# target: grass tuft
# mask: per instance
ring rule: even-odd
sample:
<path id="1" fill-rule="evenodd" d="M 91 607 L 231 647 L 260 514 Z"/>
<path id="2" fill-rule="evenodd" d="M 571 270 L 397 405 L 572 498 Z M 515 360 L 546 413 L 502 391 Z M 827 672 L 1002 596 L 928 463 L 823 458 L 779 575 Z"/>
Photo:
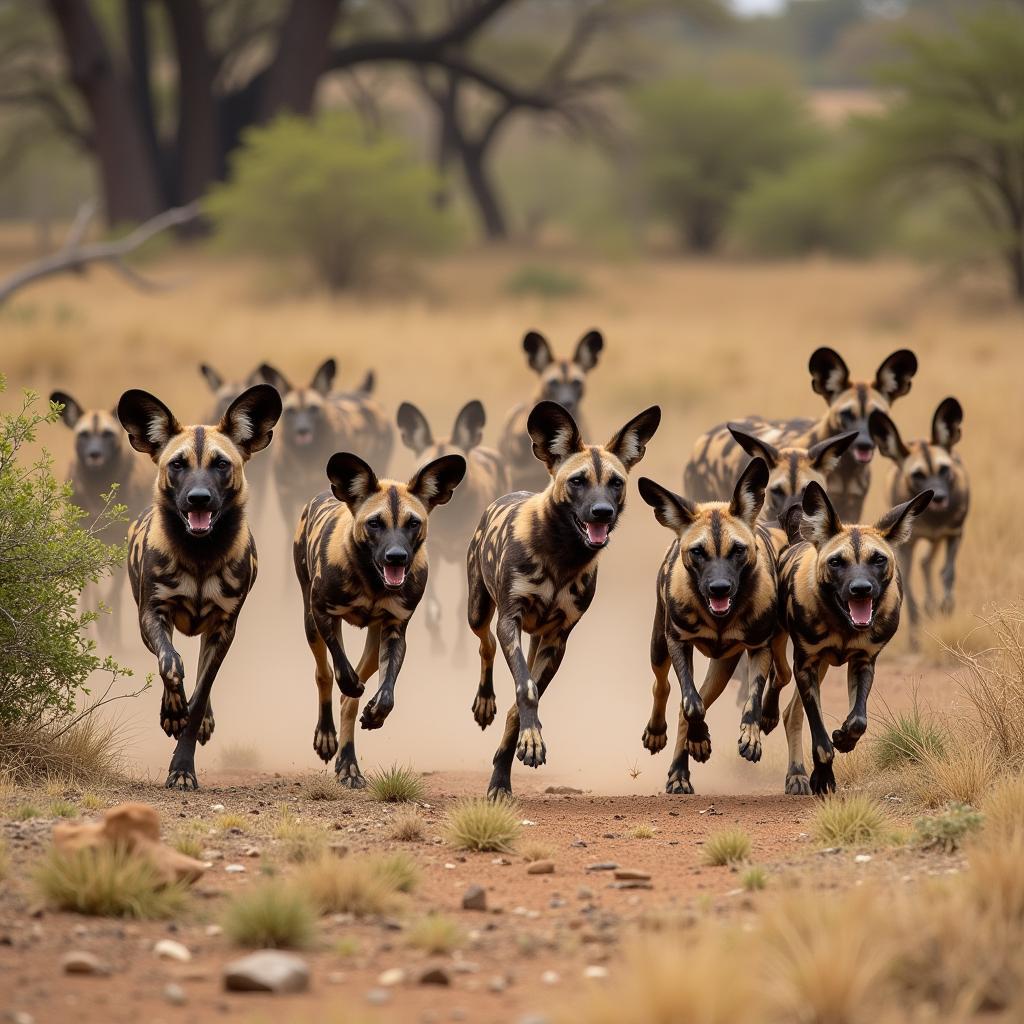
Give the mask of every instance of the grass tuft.
<path id="1" fill-rule="evenodd" d="M 984 798 L 981 807 L 984 817 L 985 833 L 995 839 L 1008 839 L 1016 835 L 1024 835 L 1024 776 L 1008 776 L 998 781 Z"/>
<path id="2" fill-rule="evenodd" d="M 949 742 L 941 754 L 923 753 L 919 767 L 908 778 L 913 795 L 927 807 L 938 808 L 952 802 L 978 806 L 999 773 L 999 758 L 984 737 L 973 737 L 962 734 Z"/>
<path id="3" fill-rule="evenodd" d="M 388 832 L 389 838 L 400 841 L 409 842 L 419 841 L 424 838 L 425 830 L 425 819 L 416 807 L 401 807 L 395 814 L 391 820 Z"/>
<path id="4" fill-rule="evenodd" d="M 56 800 L 51 803 L 49 807 L 49 813 L 51 817 L 68 818 L 73 818 L 77 816 L 78 810 L 75 804 L 65 800 Z"/>
<path id="5" fill-rule="evenodd" d="M 915 835 L 919 843 L 927 848 L 938 848 L 950 853 L 959 849 L 966 837 L 980 829 L 983 822 L 983 815 L 970 805 L 951 803 L 940 814 L 919 818 L 915 824 Z"/>
<path id="6" fill-rule="evenodd" d="M 517 852 L 526 861 L 530 863 L 545 860 L 549 860 L 553 858 L 555 853 L 554 847 L 542 841 L 532 839 L 517 845 Z"/>
<path id="7" fill-rule="evenodd" d="M 99 715 L 87 714 L 69 728 L 54 723 L 43 727 L 6 725 L 0 736 L 0 772 L 23 786 L 59 778 L 63 790 L 72 779 L 81 784 L 98 784 L 118 778 L 122 769 L 121 746 L 123 727 L 113 719 L 102 720 Z"/>
<path id="8" fill-rule="evenodd" d="M 325 856 L 303 867 L 298 876 L 297 883 L 321 914 L 349 913 L 359 917 L 392 914 L 400 904 L 395 873 L 384 867 L 379 859 L 358 855 L 341 858 Z"/>
<path id="9" fill-rule="evenodd" d="M 223 921 L 224 932 L 235 945 L 249 948 L 302 948 L 311 944 L 315 929 L 315 912 L 308 896 L 298 886 L 276 879 L 259 882 L 250 889 L 232 898 L 225 911 Z"/>
<path id="10" fill-rule="evenodd" d="M 394 803 L 419 802 L 424 799 L 425 791 L 421 776 L 412 769 L 395 764 L 370 774 L 368 778 L 368 791 L 372 798 L 378 801 Z"/>
<path id="11" fill-rule="evenodd" d="M 749 892 L 765 890 L 768 880 L 768 875 L 766 871 L 763 867 L 756 865 L 752 865 L 745 870 L 740 879 L 742 887 Z"/>
<path id="12" fill-rule="evenodd" d="M 432 955 L 450 954 L 463 945 L 465 941 L 465 935 L 457 921 L 445 915 L 431 913 L 413 923 L 408 929 L 407 940 L 410 945 Z"/>
<path id="13" fill-rule="evenodd" d="M 173 839 L 172 844 L 173 848 L 179 853 L 197 860 L 202 860 L 202 855 L 204 848 L 202 843 L 198 837 L 192 834 L 180 834 Z"/>
<path id="14" fill-rule="evenodd" d="M 305 777 L 302 782 L 301 793 L 303 799 L 313 802 L 333 802 L 341 799 L 342 793 L 342 788 L 338 783 L 335 776 L 324 773 L 319 773 Z"/>
<path id="15" fill-rule="evenodd" d="M 517 805 L 506 799 L 491 800 L 487 798 L 464 798 L 456 803 L 448 813 L 445 830 L 448 841 L 459 850 L 507 852 L 512 849 L 521 832 L 520 815 Z"/>
<path id="16" fill-rule="evenodd" d="M 80 801 L 83 808 L 90 811 L 103 810 L 107 805 L 108 801 L 100 795 L 92 791 L 86 791 L 81 796 Z"/>
<path id="17" fill-rule="evenodd" d="M 183 908 L 187 894 L 184 885 L 163 886 L 155 867 L 147 860 L 117 848 L 99 847 L 64 853 L 52 849 L 35 873 L 38 888 L 48 903 L 59 909 L 97 916 L 161 919 L 173 916 Z"/>
<path id="18" fill-rule="evenodd" d="M 415 861 L 407 854 L 403 852 L 395 852 L 374 858 L 373 863 L 375 872 L 388 887 L 402 893 L 412 893 L 417 887 L 420 880 L 420 870 Z"/>
<path id="19" fill-rule="evenodd" d="M 250 823 L 250 819 L 244 815 L 229 812 L 218 815 L 214 823 L 215 827 L 223 832 L 227 832 L 234 828 L 244 832 L 248 830 Z"/>
<path id="20" fill-rule="evenodd" d="M 14 809 L 12 816 L 14 820 L 23 821 L 41 817 L 43 813 L 36 806 L 29 804 L 22 804 Z"/>
<path id="21" fill-rule="evenodd" d="M 732 866 L 747 861 L 750 857 L 752 846 L 750 836 L 740 829 L 727 829 L 711 835 L 705 842 L 702 849 L 702 858 L 705 864 L 712 866 Z"/>
<path id="22" fill-rule="evenodd" d="M 633 839 L 642 840 L 654 839 L 657 830 L 652 826 L 648 824 L 639 824 L 631 829 L 630 834 Z"/>
<path id="23" fill-rule="evenodd" d="M 316 860 L 322 855 L 326 842 L 324 833 L 319 829 L 302 822 L 289 811 L 285 809 L 274 829 L 274 836 L 280 843 L 284 858 L 291 863 L 306 863 Z"/>
<path id="24" fill-rule="evenodd" d="M 881 720 L 870 747 L 875 768 L 880 771 L 899 770 L 907 766 L 920 764 L 925 755 L 942 757 L 946 744 L 945 734 L 932 716 L 922 711 L 916 703 L 909 710 L 885 715 Z"/>
<path id="25" fill-rule="evenodd" d="M 885 809 L 878 801 L 865 794 L 849 794 L 841 796 L 829 796 L 821 802 L 812 820 L 811 828 L 814 838 L 823 846 L 840 846 L 863 845 L 884 842 L 892 832 L 892 821 Z"/>
<path id="26" fill-rule="evenodd" d="M 258 771 L 262 765 L 262 755 L 256 746 L 235 743 L 229 744 L 222 748 L 219 759 L 221 767 L 228 770 L 245 771 Z"/>

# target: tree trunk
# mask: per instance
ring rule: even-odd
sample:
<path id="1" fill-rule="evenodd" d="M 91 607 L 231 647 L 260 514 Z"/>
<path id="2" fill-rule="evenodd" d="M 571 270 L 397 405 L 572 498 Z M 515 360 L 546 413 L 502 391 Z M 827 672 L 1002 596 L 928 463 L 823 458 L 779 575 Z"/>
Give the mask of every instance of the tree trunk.
<path id="1" fill-rule="evenodd" d="M 129 81 L 140 123 L 140 131 L 148 152 L 149 158 L 157 173 L 163 207 L 173 205 L 174 197 L 169 170 L 159 141 L 152 96 L 152 88 L 150 76 L 151 54 L 147 16 L 148 0 L 124 0 L 125 29 L 129 62 Z"/>
<path id="2" fill-rule="evenodd" d="M 88 0 L 49 0 L 49 6 L 59 30 L 72 82 L 89 108 L 106 214 L 109 223 L 144 221 L 163 209 L 157 172 L 142 130 L 141 121 L 128 84 L 115 67 Z"/>
<path id="3" fill-rule="evenodd" d="M 1019 242 L 1010 248 L 1007 254 L 1007 261 L 1011 276 L 1016 301 L 1024 303 L 1024 239 L 1018 233 Z"/>
<path id="4" fill-rule="evenodd" d="M 685 226 L 686 239 L 689 249 L 701 255 L 707 255 L 713 251 L 717 243 L 719 231 L 716 216 L 713 211 L 699 207 L 691 210 Z"/>
<path id="5" fill-rule="evenodd" d="M 490 241 L 502 241 L 507 239 L 508 233 L 507 221 L 499 198 L 486 166 L 486 152 L 480 147 L 463 143 L 460 147 L 460 154 L 466 183 L 478 212 L 485 236 Z"/>

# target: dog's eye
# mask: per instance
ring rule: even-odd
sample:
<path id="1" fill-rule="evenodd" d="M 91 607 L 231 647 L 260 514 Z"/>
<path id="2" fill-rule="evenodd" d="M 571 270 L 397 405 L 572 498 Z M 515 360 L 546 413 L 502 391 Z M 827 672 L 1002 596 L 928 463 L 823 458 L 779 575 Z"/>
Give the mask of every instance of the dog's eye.
<path id="1" fill-rule="evenodd" d="M 943 464 L 939 469 L 939 475 L 944 478 L 949 476 L 951 471 L 949 464 Z"/>
<path id="2" fill-rule="evenodd" d="M 775 484 L 770 489 L 773 496 L 781 498 L 786 496 L 786 492 L 784 485 L 780 484 Z"/>
<path id="3" fill-rule="evenodd" d="M 844 559 L 842 555 L 834 554 L 827 559 L 827 564 L 833 568 L 841 568 L 844 564 Z"/>
<path id="4" fill-rule="evenodd" d="M 624 485 L 624 481 L 618 477 L 613 477 L 609 482 L 612 488 L 617 491 L 621 491 Z"/>
<path id="5" fill-rule="evenodd" d="M 577 474 L 570 478 L 568 482 L 572 487 L 582 487 L 586 482 L 586 477 L 582 474 Z"/>
<path id="6" fill-rule="evenodd" d="M 180 471 L 186 467 L 186 463 L 184 459 L 179 456 L 171 460 L 169 464 L 169 469 L 176 471 Z"/>
<path id="7" fill-rule="evenodd" d="M 748 550 L 746 545 L 737 543 L 732 546 L 730 553 L 730 556 L 734 558 L 741 558 L 746 556 Z"/>
<path id="8" fill-rule="evenodd" d="M 215 469 L 223 471 L 231 468 L 231 464 L 229 460 L 221 456 L 216 459 L 213 464 Z"/>
<path id="9" fill-rule="evenodd" d="M 421 525 L 421 521 L 415 517 L 410 517 L 406 524 L 406 528 L 411 531 L 414 531 L 419 529 Z"/>
<path id="10" fill-rule="evenodd" d="M 911 474 L 911 478 L 916 481 L 923 481 L 926 475 L 924 471 L 920 469 L 915 469 Z"/>
<path id="11" fill-rule="evenodd" d="M 885 565 L 888 561 L 887 556 L 878 550 L 871 555 L 869 560 L 871 564 L 879 566 Z"/>
<path id="12" fill-rule="evenodd" d="M 367 529 L 374 532 L 378 531 L 384 528 L 384 524 L 383 519 L 379 516 L 373 516 L 366 522 Z"/>
<path id="13" fill-rule="evenodd" d="M 854 422 L 855 418 L 854 411 L 847 409 L 840 412 L 839 417 L 840 422 L 844 425 L 848 425 Z"/>
<path id="14" fill-rule="evenodd" d="M 690 556 L 696 563 L 704 560 L 706 556 L 703 548 L 699 546 L 691 547 L 689 551 Z"/>

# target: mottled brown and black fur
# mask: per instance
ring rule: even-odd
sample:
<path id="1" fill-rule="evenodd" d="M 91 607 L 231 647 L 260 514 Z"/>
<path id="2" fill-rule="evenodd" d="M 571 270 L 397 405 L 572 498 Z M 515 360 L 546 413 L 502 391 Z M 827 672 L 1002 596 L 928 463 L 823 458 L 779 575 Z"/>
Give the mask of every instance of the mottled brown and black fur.
<path id="1" fill-rule="evenodd" d="M 417 469 L 447 454 L 459 454 L 465 458 L 467 467 L 465 479 L 458 489 L 443 517 L 435 525 L 431 534 L 431 551 L 434 557 L 445 562 L 464 564 L 467 546 L 485 508 L 498 497 L 508 492 L 509 486 L 504 462 L 497 451 L 482 444 L 486 415 L 482 403 L 474 400 L 465 404 L 456 417 L 451 433 L 447 438 L 436 439 L 424 414 L 413 403 L 403 402 L 397 411 L 397 423 L 402 441 L 417 456 Z M 441 649 L 441 609 L 434 585 L 429 585 L 425 601 L 425 620 L 436 649 Z M 461 649 L 466 633 L 460 625 L 458 645 Z"/>
<path id="2" fill-rule="evenodd" d="M 352 453 L 336 453 L 326 467 L 331 489 L 310 501 L 302 511 L 294 539 L 294 565 L 302 592 L 305 633 L 316 663 L 315 679 L 319 698 L 319 714 L 312 746 L 324 762 L 337 754 L 335 769 L 339 783 L 355 789 L 365 786 L 354 748 L 354 723 L 364 685 L 380 666 L 380 687 L 361 713 L 361 726 L 366 729 L 380 728 L 394 706 L 394 688 L 406 653 L 406 628 L 424 592 L 428 579 L 427 520 L 434 508 L 450 501 L 466 470 L 465 458 L 449 453 L 421 468 L 408 483 L 378 479 L 369 465 Z M 346 654 L 342 638 L 342 622 L 367 630 L 359 665 L 353 667 Z M 340 690 L 341 743 L 334 725 L 332 694 L 335 682 Z"/>
<path id="3" fill-rule="evenodd" d="M 540 491 L 548 484 L 544 468 L 534 457 L 533 443 L 528 431 L 527 420 L 535 404 L 542 401 L 553 401 L 565 408 L 578 423 L 582 435 L 586 436 L 588 432 L 580 410 L 588 374 L 597 364 L 604 345 L 603 335 L 597 330 L 588 331 L 578 342 L 571 359 L 556 358 L 547 339 L 541 333 L 531 330 L 524 336 L 522 345 L 530 367 L 539 377 L 539 388 L 532 400 L 516 405 L 507 416 L 498 447 L 508 469 L 510 490 Z"/>
<path id="4" fill-rule="evenodd" d="M 152 505 L 132 525 L 129 536 L 129 574 L 144 644 L 156 656 L 163 685 L 160 719 L 164 731 L 178 740 L 166 782 L 167 787 L 198 788 L 195 764 L 195 742 L 205 744 L 213 733 L 214 721 L 210 696 L 215 677 L 233 639 L 238 616 L 257 575 L 257 555 L 246 517 L 247 487 L 244 466 L 251 456 L 269 445 L 282 405 L 275 389 L 262 383 L 246 391 L 230 405 L 217 426 L 182 426 L 163 403 L 144 391 L 130 390 L 120 398 L 118 416 L 136 450 L 148 454 L 157 466 Z M 186 700 L 184 663 L 172 644 L 174 631 L 201 638 L 197 681 L 190 700 Z"/>
<path id="5" fill-rule="evenodd" d="M 548 467 L 550 483 L 541 493 L 517 492 L 500 498 L 486 509 L 467 552 L 468 622 L 479 643 L 481 674 L 473 709 L 476 722 L 485 729 L 497 714 L 492 672 L 497 646 L 490 622 L 497 614 L 496 637 L 514 678 L 516 702 L 509 710 L 502 739 L 496 753 L 488 793 L 493 797 L 511 794 L 511 766 L 516 755 L 528 767 L 538 767 L 547 759 L 538 714 L 538 702 L 560 666 L 570 633 L 591 604 L 596 590 L 598 558 L 625 507 L 627 474 L 642 459 L 660 421 L 661 411 L 656 405 L 635 417 L 604 445 L 586 445 L 573 418 L 559 403 L 540 402 L 529 415 L 528 427 L 536 457 Z M 521 632 L 530 634 L 529 656 L 523 656 Z"/>
<path id="6" fill-rule="evenodd" d="M 796 539 L 781 557 L 779 598 L 783 624 L 793 644 L 793 672 L 810 727 L 814 768 L 810 777 L 810 790 L 818 795 L 836 790 L 832 764 L 836 750 L 850 752 L 867 729 L 867 701 L 873 683 L 876 659 L 898 629 L 902 599 L 902 583 L 894 549 L 909 540 L 915 522 L 932 498 L 928 489 L 890 510 L 874 525 L 844 525 L 824 490 L 814 482 L 805 491 L 800 529 L 803 540 Z M 824 723 L 819 688 L 829 666 L 848 665 L 849 712 L 843 724 L 829 736 Z M 769 733 L 779 719 L 779 691 L 789 677 L 783 675 L 766 695 L 762 710 L 762 732 Z"/>
<path id="7" fill-rule="evenodd" d="M 675 749 L 666 784 L 667 793 L 693 793 L 688 757 L 703 762 L 711 755 L 711 741 L 704 714 L 724 690 L 744 654 L 748 655 L 753 675 L 741 716 L 738 750 L 742 757 L 755 763 L 761 757 L 761 701 L 773 661 L 773 648 L 779 652 L 783 671 L 785 638 L 779 622 L 777 571 L 779 553 L 786 542 L 784 535 L 757 523 L 770 473 L 764 460 L 756 456 L 741 474 L 729 502 L 694 503 L 643 477 L 639 481 L 640 496 L 654 509 L 658 522 L 676 534 L 658 572 L 656 608 L 651 639 L 651 661 L 654 674 L 653 709 L 641 742 L 653 755 L 665 748 L 667 737 L 666 708 L 670 691 L 669 669 L 674 668 L 682 690 Z M 693 679 L 693 654 L 695 648 L 711 661 L 699 693 Z M 787 737 L 799 747 L 801 720 L 787 716 Z"/>
<path id="8" fill-rule="evenodd" d="M 905 501 L 922 489 L 932 489 L 933 497 L 927 509 L 918 519 L 911 539 L 898 550 L 910 623 L 913 630 L 919 619 L 919 607 L 912 588 L 913 551 L 918 540 L 927 542 L 928 549 L 921 563 L 925 592 L 925 613 L 931 615 L 936 611 L 933 589 L 932 566 L 939 549 L 945 545 L 945 558 L 941 574 L 943 594 L 937 610 L 945 616 L 953 612 L 957 557 L 970 502 L 970 488 L 968 474 L 959 454 L 954 448 L 961 438 L 963 414 L 961 404 L 951 396 L 940 403 L 933 416 L 930 438 L 904 443 L 893 421 L 885 413 L 873 412 L 870 425 L 880 452 L 895 463 L 889 483 L 890 500 L 895 504 Z"/>
<path id="9" fill-rule="evenodd" d="M 281 393 L 284 411 L 272 463 L 272 473 L 285 523 L 294 523 L 304 505 L 323 489 L 323 470 L 331 454 L 339 450 L 351 451 L 383 472 L 387 466 L 393 448 L 393 429 L 381 407 L 372 397 L 374 378 L 370 372 L 361 386 L 351 393 L 332 390 L 337 370 L 335 359 L 326 360 L 315 372 L 308 387 L 294 387 L 280 371 L 265 362 L 259 370 L 265 382 L 274 386 Z"/>
<path id="10" fill-rule="evenodd" d="M 835 469 L 827 475 L 827 490 L 841 516 L 849 522 L 859 522 L 870 483 L 870 462 L 876 449 L 867 423 L 874 410 L 888 412 L 893 401 L 909 392 L 918 361 L 912 352 L 904 349 L 891 354 L 879 367 L 873 380 L 853 380 L 843 359 L 831 348 L 819 348 L 811 355 L 808 366 L 814 391 L 824 398 L 829 406 L 821 419 L 770 420 L 755 416 L 714 427 L 697 439 L 684 472 L 684 491 L 693 501 L 722 500 L 747 460 L 747 453 L 732 434 L 730 427 L 757 437 L 774 446 L 807 449 L 840 433 L 856 432 L 856 436 Z"/>

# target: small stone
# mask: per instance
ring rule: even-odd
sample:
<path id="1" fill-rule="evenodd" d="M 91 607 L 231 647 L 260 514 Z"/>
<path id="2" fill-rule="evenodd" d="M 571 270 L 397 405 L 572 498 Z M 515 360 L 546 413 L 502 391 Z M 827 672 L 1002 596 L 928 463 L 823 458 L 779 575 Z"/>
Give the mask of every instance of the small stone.
<path id="1" fill-rule="evenodd" d="M 507 981 L 505 977 L 499 975 L 495 975 L 490 978 L 487 984 L 488 990 L 494 993 L 503 993 L 507 988 Z"/>
<path id="2" fill-rule="evenodd" d="M 249 846 L 244 849 L 243 856 L 249 858 L 257 858 L 261 856 L 261 852 L 259 848 L 255 846 Z"/>
<path id="3" fill-rule="evenodd" d="M 215 924 L 211 924 L 205 927 L 205 935 L 208 937 L 219 937 L 223 932 L 223 928 L 219 925 Z"/>
<path id="4" fill-rule="evenodd" d="M 531 875 L 538 875 L 553 874 L 555 870 L 555 865 L 553 861 L 549 860 L 539 860 L 529 864 L 527 868 L 527 873 Z"/>
<path id="5" fill-rule="evenodd" d="M 173 1005 L 178 1006 L 186 1005 L 187 997 L 184 989 L 178 984 L 174 983 L 170 983 L 165 986 L 163 992 L 164 998 Z"/>
<path id="6" fill-rule="evenodd" d="M 22 1011 L 12 1011 L 9 1017 L 11 1024 L 35 1024 L 35 1018 L 29 1013 Z"/>
<path id="7" fill-rule="evenodd" d="M 560 909 L 566 907 L 566 900 L 556 896 L 549 901 L 549 909 Z"/>
<path id="8" fill-rule="evenodd" d="M 509 866 L 512 862 L 507 858 L 502 856 L 493 859 L 491 863 L 497 866 Z"/>
<path id="9" fill-rule="evenodd" d="M 554 795 L 581 795 L 584 790 L 568 786 L 549 786 L 543 791 L 547 794 Z"/>
<path id="10" fill-rule="evenodd" d="M 367 1001 L 372 1005 L 379 1006 L 384 1005 L 389 1002 L 391 998 L 391 994 L 387 989 L 376 988 L 368 991 L 366 995 Z"/>
<path id="11" fill-rule="evenodd" d="M 285 993 L 306 991 L 309 985 L 309 967 L 303 959 L 293 954 L 272 950 L 262 950 L 227 964 L 224 970 L 224 984 L 227 991 L 257 991 Z"/>
<path id="12" fill-rule="evenodd" d="M 640 889 L 647 890 L 653 889 L 653 885 L 650 881 L 638 879 L 632 880 L 625 880 L 612 883 L 611 887 L 615 889 L 624 890 L 636 890 Z"/>
<path id="13" fill-rule="evenodd" d="M 458 867 L 455 863 L 449 862 L 444 863 L 444 868 L 450 870 L 454 870 Z"/>
<path id="14" fill-rule="evenodd" d="M 546 985 L 552 986 L 557 985 L 560 981 L 560 975 L 555 970 L 547 970 L 541 976 L 541 982 Z"/>
<path id="15" fill-rule="evenodd" d="M 184 963 L 190 961 L 192 957 L 191 953 L 187 947 L 181 943 L 168 939 L 164 939 L 157 942 L 153 948 L 153 952 L 160 958 Z"/>
<path id="16" fill-rule="evenodd" d="M 234 863 L 225 865 L 225 872 L 234 874 L 245 873 L 247 869 L 244 865 Z"/>
<path id="17" fill-rule="evenodd" d="M 860 864 L 872 862 L 872 855 L 861 853 L 863 854 L 857 854 L 854 858 L 855 862 Z"/>
<path id="18" fill-rule="evenodd" d="M 220 813 L 225 811 L 225 805 L 219 803 L 215 803 L 210 805 L 210 810 L 216 813 Z"/>
<path id="19" fill-rule="evenodd" d="M 460 959 L 455 959 L 452 964 L 452 968 L 456 974 L 474 974 L 479 972 L 479 964 L 474 962 Z"/>
<path id="20" fill-rule="evenodd" d="M 585 967 L 583 973 L 584 978 L 590 980 L 602 980 L 608 977 L 608 970 L 605 966 L 595 964 Z"/>
<path id="21" fill-rule="evenodd" d="M 61 958 L 61 966 L 64 973 L 97 976 L 109 973 L 108 969 L 99 959 L 96 955 L 86 951 L 70 951 Z"/>
<path id="22" fill-rule="evenodd" d="M 201 860 L 209 862 L 224 859 L 224 853 L 215 849 L 207 849 L 202 851 L 201 856 Z"/>
<path id="23" fill-rule="evenodd" d="M 650 874 L 641 870 L 628 868 L 624 869 L 619 869 L 615 870 L 614 875 L 615 879 L 623 881 L 631 880 L 644 881 L 648 881 L 652 878 Z"/>
<path id="24" fill-rule="evenodd" d="M 419 985 L 450 986 L 451 979 L 447 971 L 443 967 L 437 966 L 426 968 L 419 976 L 418 981 Z"/>
<path id="25" fill-rule="evenodd" d="M 523 818 L 520 823 L 522 826 L 531 827 L 537 824 L 535 821 L 528 819 Z"/>
<path id="26" fill-rule="evenodd" d="M 487 907 L 487 897 L 486 890 L 482 886 L 474 884 L 467 888 L 462 897 L 462 907 L 465 910 L 480 911 L 486 911 Z"/>
<path id="27" fill-rule="evenodd" d="M 619 866 L 617 863 L 608 861 L 609 862 L 600 862 L 588 865 L 587 865 L 586 870 L 591 872 L 608 871 L 615 871 Z"/>
<path id="28" fill-rule="evenodd" d="M 379 975 L 377 980 L 379 985 L 385 988 L 388 988 L 403 984 L 407 977 L 405 969 L 396 967 L 384 971 Z"/>
<path id="29" fill-rule="evenodd" d="M 592 899 L 594 894 L 592 890 L 586 887 L 580 887 L 577 891 L 577 898 L 581 900 L 587 901 Z"/>

